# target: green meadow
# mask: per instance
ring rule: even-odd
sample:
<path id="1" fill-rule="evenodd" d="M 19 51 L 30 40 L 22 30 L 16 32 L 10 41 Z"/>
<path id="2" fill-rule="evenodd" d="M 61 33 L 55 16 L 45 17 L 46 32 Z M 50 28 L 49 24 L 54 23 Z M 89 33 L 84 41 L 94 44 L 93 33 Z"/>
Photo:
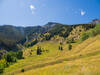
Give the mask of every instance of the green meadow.
<path id="1" fill-rule="evenodd" d="M 61 52 L 59 49 L 59 44 L 60 46 L 59 42 L 55 41 L 49 41 L 41 42 L 37 44 L 36 45 L 29 48 L 27 48 L 23 50 L 24 52 L 24 57 L 26 58 L 17 61 L 17 63 L 11 65 L 7 68 L 5 69 L 5 73 L 3 74 L 8 75 L 34 75 L 32 74 L 37 75 L 67 75 L 65 74 L 72 75 L 96 75 L 100 74 L 99 65 L 100 67 L 99 61 L 100 63 L 100 43 L 99 45 L 100 40 L 100 36 L 99 35 L 95 37 L 92 37 L 88 39 L 83 42 L 79 43 L 72 43 L 72 50 L 68 50 L 68 44 L 66 44 L 66 43 L 62 45 L 63 49 Z M 37 46 L 41 46 L 42 50 L 44 50 L 41 55 L 37 55 L 36 52 Z M 24 72 L 21 72 L 22 69 L 24 69 Z M 48 52 L 45 52 L 45 50 L 48 50 Z"/>

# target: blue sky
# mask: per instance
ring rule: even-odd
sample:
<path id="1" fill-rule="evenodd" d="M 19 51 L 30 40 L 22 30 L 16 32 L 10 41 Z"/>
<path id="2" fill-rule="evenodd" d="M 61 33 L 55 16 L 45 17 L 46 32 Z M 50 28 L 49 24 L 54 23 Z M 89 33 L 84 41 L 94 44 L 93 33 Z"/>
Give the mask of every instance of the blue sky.
<path id="1" fill-rule="evenodd" d="M 0 25 L 9 24 L 9 25 L 24 26 L 28 26 L 43 25 L 47 23 L 48 22 L 56 22 L 64 24 L 74 24 L 87 23 L 94 19 L 100 19 L 100 0 L 0 0 Z"/>

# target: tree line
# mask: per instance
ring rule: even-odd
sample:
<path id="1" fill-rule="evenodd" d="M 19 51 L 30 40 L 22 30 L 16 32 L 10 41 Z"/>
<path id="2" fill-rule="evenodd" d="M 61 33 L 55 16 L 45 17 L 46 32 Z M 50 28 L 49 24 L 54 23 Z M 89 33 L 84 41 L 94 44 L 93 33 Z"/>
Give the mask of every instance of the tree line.
<path id="1" fill-rule="evenodd" d="M 19 52 L 7 52 L 6 54 L 2 55 L 2 59 L 0 61 L 0 73 L 3 73 L 4 69 L 10 65 L 11 64 L 17 62 L 17 59 L 23 59 L 23 52 L 21 51 L 17 51 Z"/>

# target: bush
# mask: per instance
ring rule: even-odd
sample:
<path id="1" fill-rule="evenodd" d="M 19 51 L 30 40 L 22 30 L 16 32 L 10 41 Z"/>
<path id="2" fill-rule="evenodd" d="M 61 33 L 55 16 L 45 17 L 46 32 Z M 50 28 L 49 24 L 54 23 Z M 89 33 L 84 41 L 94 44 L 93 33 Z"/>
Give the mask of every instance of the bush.
<path id="1" fill-rule="evenodd" d="M 95 28 L 91 29 L 88 34 L 89 34 L 90 37 L 93 37 L 99 34 L 100 34 L 100 23 L 98 24 L 97 24 Z"/>
<path id="2" fill-rule="evenodd" d="M 69 51 L 70 50 L 72 49 L 72 45 L 70 43 L 68 46 Z"/>
<path id="3" fill-rule="evenodd" d="M 95 34 L 100 34 L 100 23 L 99 24 L 98 23 L 94 29 L 95 31 Z"/>
<path id="4" fill-rule="evenodd" d="M 37 47 L 37 55 L 41 55 L 42 53 L 41 47 Z"/>
<path id="5" fill-rule="evenodd" d="M 7 53 L 2 57 L 8 62 L 16 62 L 17 58 L 16 59 L 16 54 L 13 52 L 9 52 Z"/>
<path id="6" fill-rule="evenodd" d="M 21 72 L 24 72 L 26 70 L 22 69 L 21 68 Z"/>
<path id="7" fill-rule="evenodd" d="M 23 51 L 18 51 L 17 53 L 17 57 L 18 59 L 22 59 L 23 57 Z"/>
<path id="8" fill-rule="evenodd" d="M 87 33 L 83 33 L 81 39 L 81 41 L 84 41 L 89 38 L 89 34 Z"/>
<path id="9" fill-rule="evenodd" d="M 90 38 L 91 37 L 92 37 L 96 35 L 94 30 L 92 28 L 88 33 Z"/>
<path id="10" fill-rule="evenodd" d="M 27 48 L 32 46 L 38 43 L 38 41 L 39 40 L 35 39 L 30 42 L 28 42 L 24 44 L 26 46 L 24 47 L 28 47 Z"/>
<path id="11" fill-rule="evenodd" d="M 0 67 L 0 73 L 3 73 L 4 69 L 5 68 Z"/>
<path id="12" fill-rule="evenodd" d="M 6 61 L 2 59 L 0 61 L 0 73 L 3 73 L 3 71 L 6 66 Z"/>
<path id="13" fill-rule="evenodd" d="M 74 38 L 73 38 L 69 40 L 68 39 L 66 43 L 68 44 L 71 43 L 75 43 L 75 42 Z"/>
<path id="14" fill-rule="evenodd" d="M 59 50 L 61 50 L 62 52 L 63 48 L 62 46 L 61 46 L 59 46 Z"/>
<path id="15" fill-rule="evenodd" d="M 87 32 L 83 33 L 81 37 L 81 41 L 83 41 L 89 38 L 89 37 L 93 37 L 99 34 L 100 34 L 100 23 L 96 25 L 95 28 L 94 28 L 90 30 L 88 31 L 90 32 Z"/>

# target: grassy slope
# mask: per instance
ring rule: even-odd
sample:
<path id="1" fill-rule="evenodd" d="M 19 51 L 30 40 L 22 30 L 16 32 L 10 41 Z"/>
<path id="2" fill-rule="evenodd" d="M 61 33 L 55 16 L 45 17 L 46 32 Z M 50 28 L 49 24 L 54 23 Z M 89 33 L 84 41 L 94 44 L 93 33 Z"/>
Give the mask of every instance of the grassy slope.
<path id="1" fill-rule="evenodd" d="M 64 46 L 64 50 L 62 52 L 58 50 L 58 48 L 59 44 L 56 42 L 51 42 L 53 41 L 41 43 L 37 44 L 40 45 L 44 48 L 49 49 L 49 53 L 43 53 L 43 55 L 39 56 L 33 54 L 36 54 L 35 48 L 37 47 L 35 46 L 33 47 L 27 50 L 26 50 L 25 54 L 29 54 L 28 53 L 32 48 L 34 51 L 32 56 L 26 57 L 26 59 L 21 60 L 16 63 L 17 64 L 12 65 L 4 71 L 8 74 L 9 70 L 11 74 L 13 72 L 19 75 L 34 75 L 32 74 L 37 75 L 67 75 L 65 74 L 72 75 L 96 75 L 100 74 L 100 69 L 99 71 L 100 63 L 99 65 L 100 59 L 99 60 L 100 56 L 100 43 L 99 45 L 100 39 L 100 35 L 98 36 L 97 36 L 93 38 L 91 38 L 85 41 L 77 46 L 76 45 L 78 44 L 74 44 L 72 45 L 77 47 L 75 47 L 70 51 L 68 51 L 67 46 L 69 45 L 62 45 Z M 23 67 L 26 71 L 27 72 L 21 73 L 20 71 Z"/>

